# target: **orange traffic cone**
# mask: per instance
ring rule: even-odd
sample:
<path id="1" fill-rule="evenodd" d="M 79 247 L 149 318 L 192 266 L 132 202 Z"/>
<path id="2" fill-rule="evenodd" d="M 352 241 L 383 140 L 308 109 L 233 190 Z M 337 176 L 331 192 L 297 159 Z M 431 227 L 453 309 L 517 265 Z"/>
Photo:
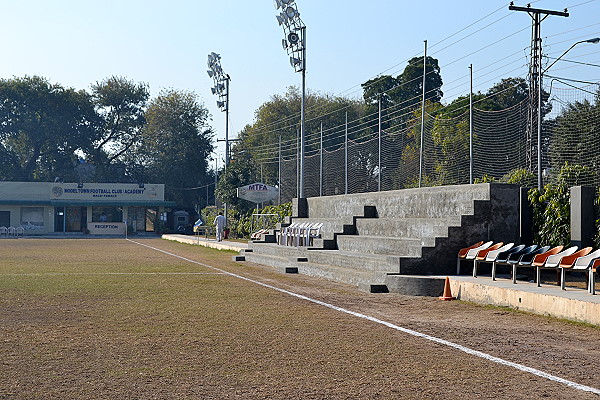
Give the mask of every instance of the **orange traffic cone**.
<path id="1" fill-rule="evenodd" d="M 441 300 L 447 301 L 451 300 L 455 300 L 457 298 L 452 296 L 450 285 L 449 277 L 446 277 L 443 295 L 438 298 Z"/>

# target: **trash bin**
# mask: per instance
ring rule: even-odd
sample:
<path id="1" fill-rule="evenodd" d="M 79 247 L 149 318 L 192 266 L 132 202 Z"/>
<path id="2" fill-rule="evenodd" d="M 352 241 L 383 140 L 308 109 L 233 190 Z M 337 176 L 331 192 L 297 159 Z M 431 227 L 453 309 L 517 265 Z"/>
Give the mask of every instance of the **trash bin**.
<path id="1" fill-rule="evenodd" d="M 224 239 L 228 239 L 229 234 L 230 230 L 227 228 L 225 229 L 224 230 Z"/>

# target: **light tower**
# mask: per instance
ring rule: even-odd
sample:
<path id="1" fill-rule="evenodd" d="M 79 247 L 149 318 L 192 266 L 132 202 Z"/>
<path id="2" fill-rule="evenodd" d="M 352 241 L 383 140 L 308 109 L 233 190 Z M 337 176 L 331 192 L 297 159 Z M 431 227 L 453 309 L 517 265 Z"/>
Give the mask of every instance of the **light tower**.
<path id="1" fill-rule="evenodd" d="M 229 139 L 228 135 L 229 125 L 229 83 L 230 79 L 229 75 L 224 73 L 220 61 L 222 56 L 212 51 L 208 56 L 208 74 L 213 80 L 214 85 L 211 89 L 212 94 L 218 96 L 217 105 L 221 110 L 225 112 L 225 165 L 224 170 L 226 170 L 229 164 Z M 224 216 L 227 225 L 228 208 L 226 202 L 224 205 Z"/>
<path id="2" fill-rule="evenodd" d="M 305 198 L 304 188 L 305 152 L 305 104 L 306 92 L 305 88 L 306 56 L 306 27 L 301 18 L 294 0 L 275 0 L 276 9 L 281 11 L 276 17 L 279 24 L 283 28 L 284 34 L 284 39 L 282 39 L 282 45 L 290 57 L 290 63 L 296 72 L 301 72 L 301 112 L 300 135 L 299 174 L 299 189 L 298 198 Z"/>

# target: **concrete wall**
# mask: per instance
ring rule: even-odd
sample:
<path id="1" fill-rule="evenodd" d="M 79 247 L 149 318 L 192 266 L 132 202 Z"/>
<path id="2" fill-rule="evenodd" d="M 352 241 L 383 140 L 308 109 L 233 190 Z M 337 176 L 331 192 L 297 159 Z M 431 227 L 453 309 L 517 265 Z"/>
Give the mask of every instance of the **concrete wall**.
<path id="1" fill-rule="evenodd" d="M 422 188 L 406 189 L 390 191 L 308 198 L 308 217 L 313 218 L 333 218 L 345 215 L 360 215 L 363 205 L 376 206 L 379 218 L 427 217 L 436 218 L 473 212 L 473 200 L 490 200 L 490 186 L 495 184 L 477 184 L 475 185 L 458 185 Z"/>

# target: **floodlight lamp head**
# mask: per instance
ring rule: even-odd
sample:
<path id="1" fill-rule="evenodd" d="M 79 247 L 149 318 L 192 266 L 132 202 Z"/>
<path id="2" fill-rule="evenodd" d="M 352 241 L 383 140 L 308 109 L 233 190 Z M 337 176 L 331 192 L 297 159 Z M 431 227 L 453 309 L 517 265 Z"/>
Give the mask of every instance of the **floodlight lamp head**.
<path id="1" fill-rule="evenodd" d="M 222 109 L 223 108 L 225 107 L 225 102 L 223 101 L 217 101 L 217 106 Z"/>
<path id="2" fill-rule="evenodd" d="M 208 76 L 212 78 L 214 76 L 214 72 L 212 70 L 208 70 L 210 71 L 207 71 Z"/>
<path id="3" fill-rule="evenodd" d="M 285 12 L 286 16 L 290 19 L 292 19 L 299 15 L 299 14 L 295 8 L 294 10 L 294 8 L 290 6 L 286 8 Z"/>
<path id="4" fill-rule="evenodd" d="M 290 57 L 290 62 L 291 66 L 295 68 L 299 65 L 301 64 L 301 60 L 297 58 L 293 57 Z"/>
<path id="5" fill-rule="evenodd" d="M 289 41 L 290 45 L 297 45 L 300 39 L 299 35 L 295 32 L 290 32 L 287 37 L 288 41 Z"/>
<path id="6" fill-rule="evenodd" d="M 294 0 L 281 0 L 281 3 L 285 5 L 287 5 L 291 4 Z"/>
<path id="7" fill-rule="evenodd" d="M 276 17 L 278 21 L 279 25 L 286 25 L 286 27 L 289 23 L 289 21 L 287 15 L 283 12 L 280 13 L 280 14 L 276 16 Z"/>
<path id="8" fill-rule="evenodd" d="M 214 96 L 217 92 L 217 89 L 214 87 L 210 89 L 212 90 L 211 91 Z"/>
<path id="9" fill-rule="evenodd" d="M 284 39 L 282 39 L 282 47 L 285 49 L 287 49 L 288 45 L 287 41 Z"/>

